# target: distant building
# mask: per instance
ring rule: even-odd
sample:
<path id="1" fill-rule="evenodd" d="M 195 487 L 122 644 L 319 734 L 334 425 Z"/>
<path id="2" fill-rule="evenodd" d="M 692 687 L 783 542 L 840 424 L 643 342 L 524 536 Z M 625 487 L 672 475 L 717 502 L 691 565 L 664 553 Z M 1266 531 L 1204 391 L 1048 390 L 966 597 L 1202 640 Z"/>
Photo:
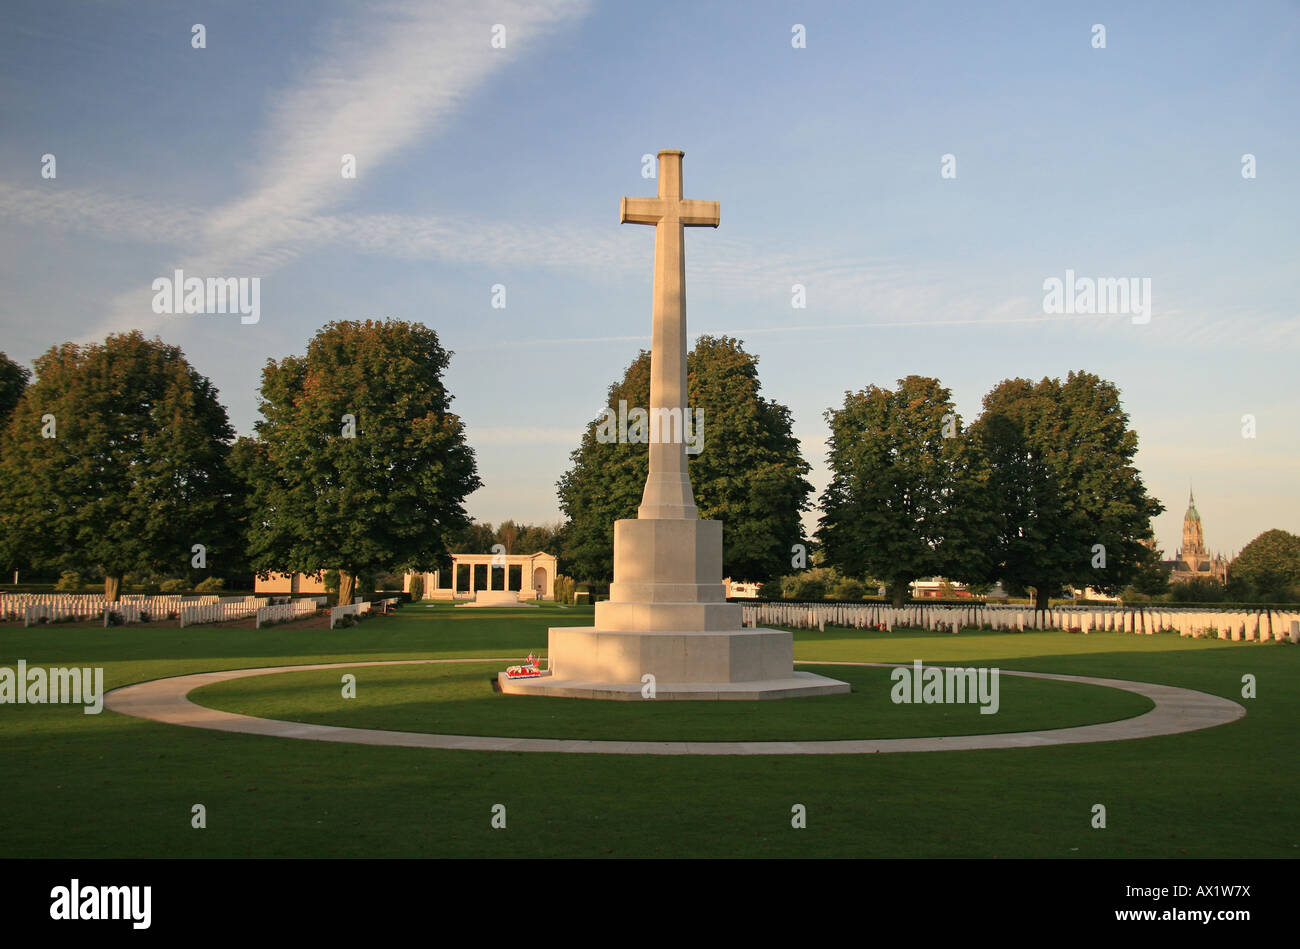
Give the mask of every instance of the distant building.
<path id="1" fill-rule="evenodd" d="M 1168 569 L 1170 583 L 1184 583 L 1197 578 L 1215 580 L 1221 583 L 1227 583 L 1228 559 L 1217 553 L 1211 554 L 1206 549 L 1200 515 L 1195 506 L 1194 494 L 1189 491 L 1189 506 L 1184 518 L 1182 544 L 1173 560 L 1163 561 L 1163 565 Z"/>
<path id="2" fill-rule="evenodd" d="M 910 585 L 911 598 L 915 599 L 936 598 L 969 598 L 973 596 L 964 584 L 952 582 L 942 577 L 934 577 L 915 580 Z"/>
<path id="3" fill-rule="evenodd" d="M 734 581 L 729 577 L 724 579 L 726 598 L 758 598 L 760 584 L 756 582 L 742 581 Z"/>
<path id="4" fill-rule="evenodd" d="M 550 601 L 554 599 L 554 584 L 558 571 L 558 559 L 545 551 L 532 554 L 479 554 L 457 553 L 451 555 L 452 569 L 445 575 L 438 570 L 420 572 L 409 571 L 404 575 L 403 590 L 409 593 L 411 580 L 416 576 L 423 576 L 423 600 L 474 600 L 477 591 L 515 591 L 521 600 L 541 600 Z M 449 581 L 449 586 L 442 586 L 443 581 Z M 480 574 L 484 582 L 479 583 Z"/>
<path id="5" fill-rule="evenodd" d="M 267 578 L 255 577 L 254 593 L 283 594 L 320 594 L 325 593 L 323 574 L 313 575 L 276 573 L 271 573 Z"/>
<path id="6" fill-rule="evenodd" d="M 1075 599 L 1094 601 L 1114 602 L 1118 602 L 1119 597 L 1114 595 L 1106 594 L 1089 587 L 1082 589 L 1071 587 L 1070 589 L 1071 597 Z"/>

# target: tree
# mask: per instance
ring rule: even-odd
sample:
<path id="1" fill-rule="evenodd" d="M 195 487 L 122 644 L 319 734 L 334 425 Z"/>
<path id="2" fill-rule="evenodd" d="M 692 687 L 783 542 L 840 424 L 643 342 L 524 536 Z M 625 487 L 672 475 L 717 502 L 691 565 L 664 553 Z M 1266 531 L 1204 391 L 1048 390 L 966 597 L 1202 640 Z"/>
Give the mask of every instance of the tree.
<path id="1" fill-rule="evenodd" d="M 19 401 L 30 380 L 31 374 L 28 369 L 10 360 L 5 353 L 0 352 L 0 430 L 2 430 Z"/>
<path id="2" fill-rule="evenodd" d="M 613 555 L 612 536 L 614 520 L 635 518 L 648 472 L 648 449 L 643 445 L 600 441 L 597 436 L 598 419 L 586 428 L 580 446 L 570 454 L 571 467 L 557 483 L 560 508 L 569 520 L 568 540 L 564 551 L 571 571 L 577 578 L 609 582 L 613 575 Z M 622 402 L 630 407 L 648 407 L 650 384 L 650 352 L 642 350 L 626 370 L 622 379 L 609 386 L 606 403 L 615 413 Z"/>
<path id="3" fill-rule="evenodd" d="M 258 456 L 246 467 L 254 477 L 249 545 L 254 566 L 259 572 L 288 571 L 316 574 L 331 567 L 339 570 L 339 603 L 351 602 L 358 576 L 384 570 L 426 570 L 446 554 L 447 543 L 470 524 L 463 507 L 465 497 L 481 486 L 460 418 L 450 412 L 452 397 L 441 380 L 451 358 L 432 329 L 411 322 L 366 320 L 327 323 L 309 343 L 306 355 L 269 361 L 262 374 Z"/>
<path id="4" fill-rule="evenodd" d="M 517 524 L 512 520 L 506 520 L 498 527 L 496 532 L 497 542 L 503 546 L 507 555 L 518 553 L 517 546 L 520 531 Z"/>
<path id="5" fill-rule="evenodd" d="M 912 580 L 937 575 L 966 579 L 979 573 L 986 529 L 980 469 L 965 439 L 949 392 L 936 379 L 912 375 L 900 380 L 895 391 L 871 385 L 858 392 L 846 392 L 843 407 L 825 414 L 831 430 L 827 459 L 832 477 L 822 497 L 818 534 L 827 561 L 847 576 L 883 578 L 895 606 L 905 603 Z"/>
<path id="6" fill-rule="evenodd" d="M 815 602 L 826 598 L 833 584 L 838 583 L 841 579 L 832 568 L 814 567 L 782 578 L 781 593 L 783 599 L 796 601 Z"/>
<path id="7" fill-rule="evenodd" d="M 30 370 L 10 360 L 4 353 L 0 352 L 0 434 L 4 431 L 9 418 L 20 399 L 30 380 Z M 26 569 L 31 559 L 19 552 L 17 538 L 7 538 L 0 534 L 0 556 L 5 557 L 0 563 L 0 568 L 5 566 L 17 569 Z"/>
<path id="8" fill-rule="evenodd" d="M 1186 581 L 1172 584 L 1169 590 L 1171 601 L 1185 603 L 1220 602 L 1226 599 L 1227 593 L 1224 585 L 1216 579 L 1208 577 L 1194 577 Z"/>
<path id="9" fill-rule="evenodd" d="M 700 451 L 690 457 L 689 472 L 701 519 L 720 519 L 724 525 L 723 572 L 733 578 L 762 581 L 787 570 L 790 546 L 803 540 L 800 513 L 807 508 L 812 488 L 805 477 L 811 468 L 801 455 L 788 408 L 761 395 L 756 356 L 745 352 L 739 339 L 702 335 L 688 356 L 688 399 L 691 410 L 703 410 Z M 648 471 L 648 446 L 643 443 L 602 442 L 598 436 L 599 418 L 585 433 L 581 444 L 571 455 L 572 467 L 558 483 L 560 504 L 569 519 L 564 550 L 570 570 L 589 579 L 607 580 L 612 577 L 612 534 L 614 520 L 636 517 Z M 650 355 L 643 350 L 608 392 L 609 412 L 617 414 L 621 400 L 630 410 L 649 406 Z"/>
<path id="10" fill-rule="evenodd" d="M 1046 378 L 1036 384 L 1024 379 L 1005 380 L 984 398 L 984 411 L 972 427 L 972 439 L 989 473 L 989 490 L 997 531 L 988 579 L 1000 579 L 1013 591 L 1034 588 L 1036 609 L 1046 609 L 1050 598 L 1067 585 L 1115 594 L 1137 578 L 1149 577 L 1152 556 L 1150 520 L 1165 509 L 1147 494 L 1140 475 L 1132 463 L 1139 442 L 1113 384 L 1087 372 L 1071 372 L 1065 382 Z"/>
<path id="11" fill-rule="evenodd" d="M 491 523 L 471 522 L 454 534 L 449 544 L 449 551 L 453 553 L 462 553 L 485 554 L 490 553 L 492 545 L 497 542 L 496 533 Z"/>
<path id="12" fill-rule="evenodd" d="M 1251 595 L 1259 599 L 1276 601 L 1295 598 L 1300 589 L 1300 536 L 1278 529 L 1263 532 L 1248 544 L 1229 565 L 1229 577 L 1243 583 Z"/>
<path id="13" fill-rule="evenodd" d="M 1162 563 L 1160 551 L 1155 547 L 1152 533 L 1151 539 L 1144 545 L 1145 549 L 1141 554 L 1136 574 L 1131 578 L 1129 589 L 1141 596 L 1152 597 L 1164 595 L 1170 593 L 1169 571 Z"/>
<path id="14" fill-rule="evenodd" d="M 0 538 L 10 558 L 26 553 L 37 566 L 60 570 L 97 570 L 103 573 L 106 599 L 116 602 L 124 574 L 174 572 L 188 568 L 202 544 L 202 558 L 210 567 L 238 554 L 238 534 L 231 529 L 225 512 L 239 506 L 238 487 L 226 466 L 233 432 L 213 385 L 187 362 L 180 349 L 134 332 L 109 336 L 102 345 L 62 344 L 35 361 L 37 381 L 25 390 L 12 413 L 0 447 Z"/>

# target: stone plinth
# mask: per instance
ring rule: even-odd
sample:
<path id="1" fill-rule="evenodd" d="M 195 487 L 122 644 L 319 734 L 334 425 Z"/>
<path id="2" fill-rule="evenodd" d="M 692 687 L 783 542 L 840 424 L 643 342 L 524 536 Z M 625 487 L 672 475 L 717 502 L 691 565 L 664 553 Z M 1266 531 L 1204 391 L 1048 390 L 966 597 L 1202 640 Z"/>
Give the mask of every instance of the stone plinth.
<path id="1" fill-rule="evenodd" d="M 720 581 L 722 558 L 722 523 L 717 521 L 666 519 L 629 519 L 614 522 L 614 580 L 610 589 L 610 599 L 596 604 L 594 626 L 598 630 L 652 632 L 700 632 L 737 630 L 741 628 L 742 606 L 725 602 L 725 589 Z"/>
<path id="2" fill-rule="evenodd" d="M 848 684 L 811 673 L 792 671 L 787 678 L 754 681 L 703 683 L 675 683 L 656 680 L 655 701 L 702 700 L 706 701 L 733 700 L 749 701 L 809 697 L 849 692 Z M 607 700 L 646 701 L 642 683 L 613 683 L 608 681 L 560 680 L 546 672 L 539 678 L 510 680 L 503 671 L 498 677 L 502 693 Z"/>
<path id="3" fill-rule="evenodd" d="M 469 603 L 457 604 L 457 608 L 494 607 L 536 608 L 535 604 L 519 601 L 517 591 L 499 590 L 478 590 L 475 594 L 475 600 Z"/>
<path id="4" fill-rule="evenodd" d="M 791 633 L 765 629 L 662 632 L 613 631 L 596 628 L 552 628 L 549 634 L 548 667 L 556 678 L 641 683 L 644 675 L 653 674 L 658 681 L 681 683 L 715 682 L 722 683 L 788 678 L 793 669 Z"/>

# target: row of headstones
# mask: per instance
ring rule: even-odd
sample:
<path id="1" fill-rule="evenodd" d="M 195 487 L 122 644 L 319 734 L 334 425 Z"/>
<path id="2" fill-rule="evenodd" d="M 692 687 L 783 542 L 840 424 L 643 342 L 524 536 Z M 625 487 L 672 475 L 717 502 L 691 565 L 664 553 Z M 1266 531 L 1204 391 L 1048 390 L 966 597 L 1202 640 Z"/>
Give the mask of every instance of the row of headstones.
<path id="1" fill-rule="evenodd" d="M 324 596 L 296 598 L 286 603 L 278 603 L 258 608 L 256 612 L 256 628 L 261 628 L 265 622 L 283 622 L 295 620 L 307 615 L 312 615 L 328 603 L 328 599 Z"/>
<path id="2" fill-rule="evenodd" d="M 346 616 L 353 616 L 360 617 L 369 613 L 371 608 L 371 602 L 359 600 L 353 603 L 332 608 L 330 615 L 330 629 L 336 628 L 340 620 Z"/>
<path id="3" fill-rule="evenodd" d="M 367 615 L 373 611 L 387 613 L 397 608 L 403 601 L 403 597 L 392 597 L 368 602 L 358 598 L 351 604 L 331 608 L 330 628 L 335 629 L 342 618 L 349 615 L 360 617 Z"/>
<path id="4" fill-rule="evenodd" d="M 179 624 L 181 628 L 196 624 L 225 622 L 255 616 L 259 609 L 270 605 L 270 598 L 242 597 L 225 602 L 184 607 L 179 610 Z"/>
<path id="5" fill-rule="evenodd" d="M 140 612 L 153 617 L 174 615 L 183 605 L 215 603 L 220 599 L 214 595 L 191 596 L 173 595 L 133 595 L 121 597 L 117 603 L 111 605 L 102 594 L 0 594 L 0 619 L 21 619 L 29 626 L 43 620 L 49 622 L 72 619 L 97 619 L 103 617 L 106 611 L 112 611 L 124 618 L 135 617 L 125 621 L 138 622 Z"/>
<path id="6" fill-rule="evenodd" d="M 288 599 L 250 596 L 182 595 L 177 594 L 157 595 L 136 594 L 124 596 L 110 604 L 104 596 L 96 594 L 0 594 L 0 617 L 7 619 L 22 619 L 25 626 L 65 620 L 101 619 L 106 627 L 113 621 L 126 624 L 177 617 L 182 627 L 198 622 L 216 622 L 247 617 L 266 604 Z M 310 612 L 325 604 L 326 597 L 312 598 Z"/>
<path id="7" fill-rule="evenodd" d="M 824 629 L 827 624 L 863 629 L 893 630 L 896 626 L 956 632 L 963 628 L 989 628 L 1002 631 L 1045 630 L 1049 629 L 1143 633 L 1174 630 L 1185 636 L 1217 635 L 1221 639 L 1256 641 L 1283 640 L 1300 641 L 1300 614 L 1271 611 L 1222 611 L 1214 612 L 1166 610 L 1061 608 L 1056 610 L 1037 611 L 1014 607 L 977 604 L 955 607 L 862 605 L 795 603 L 765 603 L 742 607 L 744 626 L 777 625 L 802 629 Z"/>

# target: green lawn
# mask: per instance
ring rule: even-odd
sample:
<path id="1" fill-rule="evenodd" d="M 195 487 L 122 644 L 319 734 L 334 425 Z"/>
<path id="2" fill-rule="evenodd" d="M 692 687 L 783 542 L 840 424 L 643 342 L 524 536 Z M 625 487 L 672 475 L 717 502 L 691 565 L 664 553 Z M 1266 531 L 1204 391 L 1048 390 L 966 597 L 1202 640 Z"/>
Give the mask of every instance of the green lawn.
<path id="1" fill-rule="evenodd" d="M 796 658 L 975 665 L 1143 680 L 1198 689 L 1242 701 L 1250 713 L 1237 723 L 1191 734 L 1124 742 L 1014 750 L 815 757 L 642 757 L 460 752 L 358 746 L 207 732 L 63 706 L 0 706 L 0 853 L 6 856 L 931 856 L 1296 857 L 1300 844 L 1293 808 L 1299 770 L 1300 648 L 1119 635 L 867 633 L 830 629 L 796 633 Z M 593 703 L 485 694 L 488 669 L 437 666 L 358 670 L 358 699 L 338 702 L 338 676 L 305 672 L 250 679 L 212 689 L 204 701 L 280 710 L 287 717 L 399 728 L 451 730 L 523 735 L 655 737 L 751 737 L 895 736 L 948 730 L 931 715 L 944 708 L 957 731 L 1055 727 L 1140 713 L 1144 700 L 1109 690 L 1003 677 L 1000 714 L 980 717 L 973 708 L 894 706 L 879 694 L 889 683 L 883 670 L 821 669 L 855 681 L 855 695 L 763 703 Z M 519 657 L 545 648 L 547 626 L 591 624 L 591 609 L 461 610 L 412 606 L 343 631 L 274 629 L 0 628 L 0 665 L 103 665 L 108 688 L 148 679 L 225 668 L 425 657 Z M 1258 678 L 1258 699 L 1241 699 L 1241 678 L 1248 672 Z M 790 829 L 791 805 L 807 806 L 807 830 Z M 507 805 L 508 830 L 491 829 L 491 807 Z M 208 829 L 191 829 L 191 805 L 207 806 Z M 1107 805 L 1107 829 L 1089 826 L 1095 803 Z"/>
<path id="2" fill-rule="evenodd" d="M 999 711 L 984 715 L 977 704 L 894 704 L 890 698 L 890 669 L 836 666 L 800 666 L 851 683 L 854 693 L 785 701 L 660 702 L 587 700 L 499 694 L 490 685 L 502 664 L 457 664 L 444 666 L 404 666 L 355 669 L 357 691 L 355 699 L 342 698 L 341 670 L 278 674 L 219 683 L 190 693 L 196 703 L 244 715 L 363 728 L 520 737 L 666 741 L 696 741 L 890 738 L 977 734 L 1066 727 L 1133 717 L 1154 707 L 1145 697 L 1102 687 L 999 676 Z"/>

